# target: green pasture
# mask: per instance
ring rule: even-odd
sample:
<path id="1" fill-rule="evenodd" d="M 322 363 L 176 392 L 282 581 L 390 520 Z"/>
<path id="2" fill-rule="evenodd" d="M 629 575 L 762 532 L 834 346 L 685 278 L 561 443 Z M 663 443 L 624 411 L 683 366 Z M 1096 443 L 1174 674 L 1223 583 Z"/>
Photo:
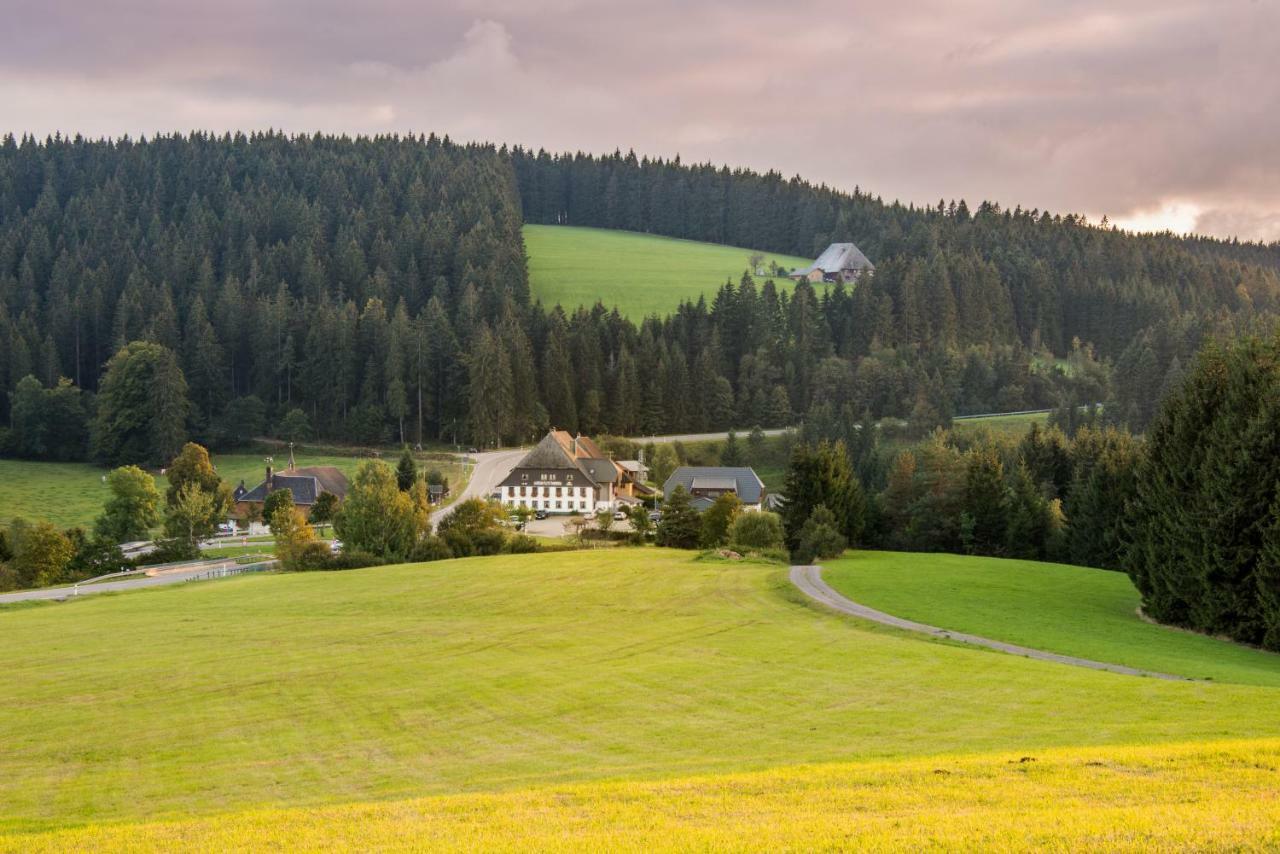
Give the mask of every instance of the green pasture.
<path id="1" fill-rule="evenodd" d="M 748 267 L 754 250 L 624 231 L 564 226 L 525 225 L 524 236 L 532 294 L 547 305 L 561 304 L 568 313 L 580 306 L 592 306 L 598 301 L 637 321 L 648 315 L 664 316 L 675 311 L 681 301 L 704 295 L 709 299 L 727 279 L 737 283 Z M 813 259 L 765 253 L 765 268 L 775 261 L 788 270 L 809 265 Z M 773 279 L 782 289 L 794 286 L 790 279 Z"/>
<path id="2" fill-rule="evenodd" d="M 1058 653 L 1198 679 L 1280 687 L 1280 655 L 1147 622 L 1138 615 L 1140 597 L 1126 574 L 1059 564 L 939 554 L 859 552 L 825 564 L 824 576 L 830 585 L 859 603 L 914 621 Z"/>
<path id="3" fill-rule="evenodd" d="M 0 612 L 7 664 L 0 672 L 0 833 L 135 820 L 185 819 L 261 806 L 310 806 L 598 780 L 669 778 L 825 762 L 1008 750 L 1018 755 L 1053 746 L 1131 745 L 1280 735 L 1277 689 L 1255 685 L 1167 681 L 1119 676 L 945 644 L 875 627 L 810 606 L 788 585 L 784 566 L 700 560 L 689 553 L 655 549 L 610 550 L 471 559 L 340 572 L 241 577 Z M 1199 673 L 1222 672 L 1229 650 L 1190 642 L 1179 655 Z M 1026 598 L 1014 597 L 1002 610 L 1015 625 Z M 1109 625 L 1091 617 L 1081 627 Z"/>
<path id="4" fill-rule="evenodd" d="M 16 518 L 50 521 L 63 528 L 79 525 L 88 528 L 100 513 L 109 493 L 103 479 L 108 469 L 85 463 L 63 463 L 0 459 L 0 525 Z M 235 487 L 242 479 L 250 489 L 263 480 L 269 451 L 213 454 L 213 461 L 223 479 Z M 294 454 L 297 466 L 335 466 L 351 477 L 365 457 L 303 453 Z M 438 454 L 418 455 L 419 470 L 438 468 L 455 486 L 461 482 L 461 467 L 454 457 Z M 287 466 L 287 452 L 274 454 L 274 466 L 278 471 Z M 167 488 L 167 479 L 157 471 L 152 471 L 162 494 Z M 397 462 L 398 452 L 386 451 L 381 458 L 393 466 Z"/>

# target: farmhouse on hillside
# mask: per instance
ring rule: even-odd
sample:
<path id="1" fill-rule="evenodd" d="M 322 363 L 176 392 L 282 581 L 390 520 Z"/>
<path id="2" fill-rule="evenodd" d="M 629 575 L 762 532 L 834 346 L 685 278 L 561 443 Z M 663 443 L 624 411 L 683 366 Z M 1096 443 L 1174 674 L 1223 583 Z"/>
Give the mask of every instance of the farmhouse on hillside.
<path id="1" fill-rule="evenodd" d="M 593 513 L 601 509 L 615 509 L 619 503 L 635 503 L 639 497 L 653 493 L 650 489 L 637 479 L 633 470 L 607 457 L 589 438 L 553 429 L 517 464 L 499 485 L 498 492 L 503 505 L 511 508 L 522 507 L 554 513 Z"/>
<path id="2" fill-rule="evenodd" d="M 710 507 L 717 497 L 726 493 L 735 493 L 746 510 L 761 510 L 766 497 L 765 485 L 751 467 L 715 467 L 681 466 L 674 470 L 663 486 L 664 497 L 668 499 L 677 485 L 682 485 L 692 497 L 691 504 L 694 509 L 701 511 Z"/>
<path id="3" fill-rule="evenodd" d="M 832 243 L 809 267 L 797 269 L 790 274 L 790 278 L 798 280 L 805 279 L 813 283 L 838 281 L 847 283 L 855 281 L 863 275 L 872 273 L 875 267 L 854 243 Z"/>
<path id="4" fill-rule="evenodd" d="M 332 493 L 340 500 L 345 498 L 348 487 L 347 478 L 341 470 L 332 466 L 296 467 L 291 448 L 288 468 L 282 472 L 273 471 L 272 461 L 268 458 L 264 481 L 251 489 L 247 489 L 243 479 L 233 492 L 234 507 L 231 514 L 235 518 L 244 519 L 261 514 L 262 506 L 268 495 L 277 490 L 288 489 L 292 494 L 294 505 L 306 514 L 322 492 Z M 256 508 L 256 512 L 251 513 L 251 508 Z"/>

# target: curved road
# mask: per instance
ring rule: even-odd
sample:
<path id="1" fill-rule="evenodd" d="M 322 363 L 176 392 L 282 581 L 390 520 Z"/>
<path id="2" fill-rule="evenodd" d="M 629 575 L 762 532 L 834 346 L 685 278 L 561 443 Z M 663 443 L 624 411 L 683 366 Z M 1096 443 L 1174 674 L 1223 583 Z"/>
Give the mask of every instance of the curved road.
<path id="1" fill-rule="evenodd" d="M 1128 675 L 1180 681 L 1193 681 L 1185 677 L 1137 669 L 1120 665 L 1063 655 L 945 629 L 904 619 L 873 609 L 850 600 L 832 588 L 821 578 L 821 566 L 792 566 L 790 572 L 790 581 L 811 599 L 836 611 L 896 628 L 983 647 L 1007 653 L 1044 661 Z"/>

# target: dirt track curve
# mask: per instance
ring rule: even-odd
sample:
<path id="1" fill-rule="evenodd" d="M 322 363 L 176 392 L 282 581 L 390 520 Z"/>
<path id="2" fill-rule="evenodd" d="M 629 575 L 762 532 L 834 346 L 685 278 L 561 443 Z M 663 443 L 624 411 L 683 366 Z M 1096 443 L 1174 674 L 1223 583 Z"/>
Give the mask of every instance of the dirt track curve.
<path id="1" fill-rule="evenodd" d="M 832 588 L 821 578 L 821 566 L 793 566 L 790 570 L 790 581 L 811 599 L 833 610 L 896 628 L 1044 661 L 1127 675 L 1179 681 L 1194 681 L 1181 676 L 1142 670 L 1120 665 L 1063 655 L 945 629 L 904 619 L 862 605 L 847 598 Z"/>

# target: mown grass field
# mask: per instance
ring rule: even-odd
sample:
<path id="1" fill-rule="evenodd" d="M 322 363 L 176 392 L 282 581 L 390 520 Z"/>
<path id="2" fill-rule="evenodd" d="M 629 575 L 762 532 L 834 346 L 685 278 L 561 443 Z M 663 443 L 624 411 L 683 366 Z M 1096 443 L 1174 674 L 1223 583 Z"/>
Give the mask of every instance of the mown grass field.
<path id="1" fill-rule="evenodd" d="M 85 463 L 62 463 L 0 459 L 0 524 L 6 524 L 13 519 L 48 520 L 63 528 L 79 525 L 89 528 L 100 513 L 109 493 L 103 481 L 108 469 Z M 234 487 L 242 478 L 250 489 L 265 477 L 265 459 L 269 454 L 264 451 L 213 455 L 213 460 L 221 476 Z M 367 457 L 299 453 L 296 457 L 297 466 L 337 466 L 350 477 Z M 420 467 L 439 468 L 454 484 L 460 480 L 461 468 L 453 459 L 434 454 L 423 458 Z M 274 457 L 277 470 L 287 465 L 287 450 L 284 455 L 276 453 Z M 159 491 L 167 490 L 167 478 L 154 471 Z M 394 466 L 397 458 L 393 452 L 382 457 Z"/>
<path id="2" fill-rule="evenodd" d="M 616 230 L 563 226 L 525 225 L 524 235 L 532 294 L 548 306 L 560 304 L 569 312 L 581 305 L 592 306 L 598 301 L 637 321 L 651 314 L 663 316 L 675 311 L 681 301 L 705 294 L 709 300 L 726 280 L 739 281 L 754 250 Z M 813 259 L 764 253 L 766 269 L 772 260 L 789 270 L 810 264 Z M 789 288 L 794 284 L 787 278 L 774 279 L 778 287 Z"/>
<path id="3" fill-rule="evenodd" d="M 1058 653 L 1199 679 L 1280 687 L 1280 655 L 1146 622 L 1138 617 L 1139 595 L 1126 574 L 1058 564 L 959 556 L 877 552 L 860 552 L 825 564 L 824 578 L 834 588 L 858 602 L 895 615 L 937 626 Z"/>
<path id="4" fill-rule="evenodd" d="M 602 783 L 336 806 L 268 810 L 166 823 L 102 825 L 0 840 L 0 846 L 28 852 L 80 850 L 170 851 L 197 847 L 203 850 L 379 850 L 418 849 L 490 851 L 565 850 L 1074 850 L 1201 850 L 1268 851 L 1280 846 L 1280 799 L 1275 798 L 1274 781 L 1280 762 L 1280 743 L 1262 741 L 1146 748 L 1100 748 L 884 762 L 816 766 L 652 782 Z"/>
<path id="5" fill-rule="evenodd" d="M 973 833 L 1018 833 L 1018 816 L 1031 816 L 1045 832 L 1186 833 L 1203 842 L 1262 839 L 1276 808 L 1258 790 L 1275 782 L 1275 748 L 1205 749 L 1175 762 L 1160 744 L 1280 737 L 1279 690 L 1261 685 L 1166 681 L 1118 676 L 919 639 L 827 613 L 800 600 L 778 565 L 697 560 L 683 551 L 619 549 L 477 559 L 343 572 L 246 577 L 0 612 L 7 664 L 0 672 L 0 844 L 14 849 L 198 845 L 213 849 L 329 839 L 444 846 L 476 838 L 478 847 L 600 840 L 616 828 L 639 847 L 718 842 L 749 847 L 785 834 L 817 844 L 853 844 L 851 833 Z M 766 832 L 769 813 L 796 816 Z M 796 766 L 853 762 L 851 767 L 806 770 Z"/>
<path id="6" fill-rule="evenodd" d="M 963 431 L 987 430 L 993 433 L 1010 433 L 1018 435 L 1024 435 L 1033 423 L 1039 423 L 1042 427 L 1047 425 L 1049 414 L 1045 412 L 1031 412 L 1033 413 L 1005 414 L 982 417 L 961 417 L 952 419 L 952 431 Z"/>

